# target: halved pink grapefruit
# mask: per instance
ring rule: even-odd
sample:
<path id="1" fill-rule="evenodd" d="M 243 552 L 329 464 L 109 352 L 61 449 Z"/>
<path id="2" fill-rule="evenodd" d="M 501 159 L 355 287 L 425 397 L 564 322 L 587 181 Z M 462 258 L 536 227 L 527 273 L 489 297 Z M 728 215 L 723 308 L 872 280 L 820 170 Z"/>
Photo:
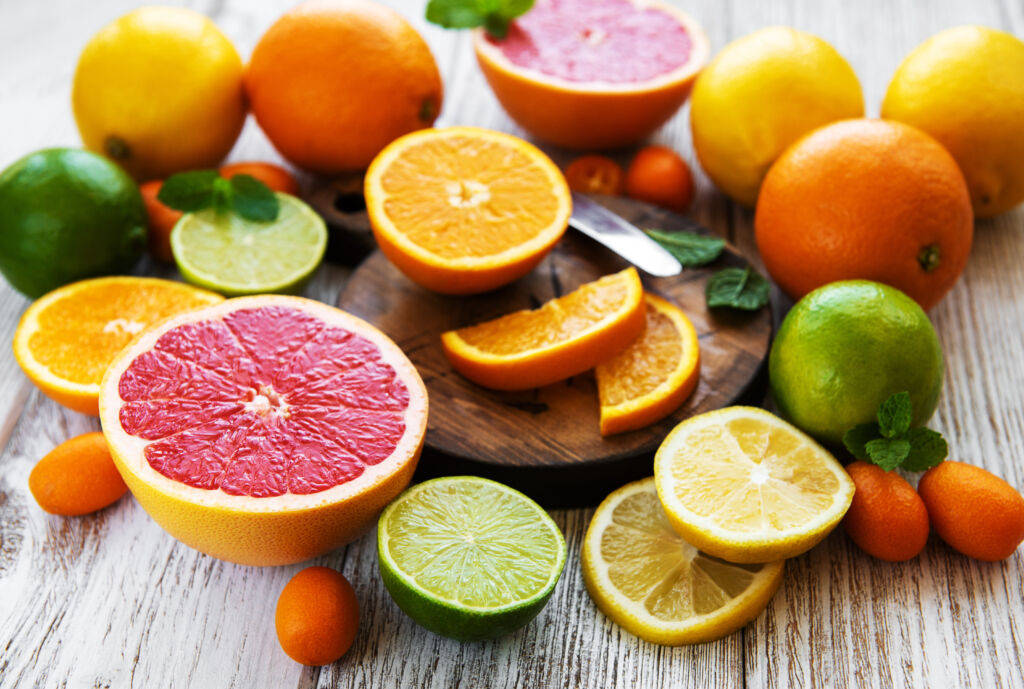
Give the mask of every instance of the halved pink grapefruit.
<path id="1" fill-rule="evenodd" d="M 142 334 L 116 358 L 103 379 L 100 396 L 101 423 L 117 467 L 140 505 L 169 533 L 190 546 L 218 558 L 251 565 L 285 564 L 305 560 L 349 542 L 370 527 L 381 509 L 406 487 L 418 460 L 426 427 L 427 393 L 418 373 L 396 344 L 366 322 L 325 304 L 297 297 L 257 296 L 239 298 L 169 319 Z"/>
<path id="2" fill-rule="evenodd" d="M 657 0 L 537 0 L 532 9 L 511 24 L 506 38 L 497 41 L 480 29 L 475 31 L 474 46 L 481 69 L 502 106 L 515 121 L 539 139 L 567 148 L 592 150 L 625 146 L 640 142 L 671 117 L 686 100 L 696 76 L 709 57 L 709 44 L 703 29 L 683 11 Z"/>

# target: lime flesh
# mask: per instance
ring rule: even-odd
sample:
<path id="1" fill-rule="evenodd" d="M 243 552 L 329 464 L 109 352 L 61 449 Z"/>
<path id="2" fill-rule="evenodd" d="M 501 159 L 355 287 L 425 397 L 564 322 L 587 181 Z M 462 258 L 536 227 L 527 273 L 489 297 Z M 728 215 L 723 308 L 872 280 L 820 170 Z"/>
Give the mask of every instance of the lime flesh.
<path id="1" fill-rule="evenodd" d="M 400 608 L 421 625 L 436 633 L 464 641 L 499 637 L 525 625 L 538 614 L 548 600 L 561 573 L 566 555 L 564 538 L 556 525 L 541 507 L 521 493 L 499 483 L 475 477 L 446 477 L 421 483 L 402 494 L 383 512 L 378 527 L 378 558 L 384 584 Z"/>
<path id="2" fill-rule="evenodd" d="M 327 241 L 327 230 L 322 218 L 303 202 L 290 195 L 279 193 L 280 209 L 277 219 L 266 223 L 247 220 L 232 212 L 211 209 L 184 215 L 175 226 L 171 235 L 172 252 L 183 277 L 194 284 L 231 296 L 266 293 L 294 294 L 299 292 L 322 261 Z"/>

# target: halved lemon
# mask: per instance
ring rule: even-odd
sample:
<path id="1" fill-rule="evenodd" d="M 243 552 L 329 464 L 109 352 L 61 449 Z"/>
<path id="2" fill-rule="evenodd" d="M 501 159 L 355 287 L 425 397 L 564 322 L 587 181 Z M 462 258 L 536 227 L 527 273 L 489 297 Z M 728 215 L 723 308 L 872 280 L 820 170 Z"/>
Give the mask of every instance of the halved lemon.
<path id="1" fill-rule="evenodd" d="M 734 406 L 693 417 L 679 424 L 662 443 L 655 457 L 655 478 L 658 493 L 671 524 L 683 538 L 709 553 L 733 562 L 754 563 L 794 557 L 816 545 L 836 526 L 850 506 L 855 485 L 834 457 L 803 432 L 767 411 L 754 407 Z"/>
<path id="2" fill-rule="evenodd" d="M 781 582 L 784 566 L 782 561 L 763 564 L 733 564 L 701 552 L 674 531 L 658 499 L 654 477 L 628 484 L 609 495 L 597 509 L 586 534 L 582 552 L 583 577 L 590 595 L 603 613 L 631 633 L 653 643 L 676 645 L 704 642 L 722 637 L 743 626 L 762 612 Z"/>

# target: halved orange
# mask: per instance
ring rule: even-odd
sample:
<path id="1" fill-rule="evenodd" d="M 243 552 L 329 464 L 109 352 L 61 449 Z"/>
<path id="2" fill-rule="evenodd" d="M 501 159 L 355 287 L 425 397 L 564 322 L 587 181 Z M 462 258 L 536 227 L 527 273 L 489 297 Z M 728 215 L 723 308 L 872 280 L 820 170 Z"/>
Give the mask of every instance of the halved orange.
<path id="1" fill-rule="evenodd" d="M 13 340 L 14 355 L 26 375 L 50 398 L 67 407 L 85 414 L 98 415 L 98 398 L 101 380 L 108 366 L 119 352 L 141 331 L 153 324 L 173 315 L 223 301 L 222 296 L 177 282 L 152 278 L 118 276 L 84 280 L 64 286 L 43 296 L 28 308 L 20 321 Z"/>
<path id="2" fill-rule="evenodd" d="M 365 182 L 366 203 L 373 233 L 383 253 L 410 279 L 428 289 L 447 294 L 470 294 L 494 289 L 525 275 L 540 262 L 565 231 L 571 211 L 571 194 L 562 173 L 546 155 L 530 144 L 509 134 L 469 127 L 422 130 L 395 140 L 377 156 L 367 171 Z"/>
<path id="3" fill-rule="evenodd" d="M 691 322 L 679 308 L 657 296 L 645 293 L 646 327 L 643 334 L 625 350 L 598 365 L 595 370 L 600 401 L 600 432 L 605 436 L 645 427 L 663 418 L 678 408 L 693 391 L 699 380 L 699 346 L 696 332 Z"/>
<path id="4" fill-rule="evenodd" d="M 515 312 L 496 319 L 442 334 L 442 347 L 452 366 L 466 378 L 484 387 L 502 390 L 520 390 L 547 385 L 586 371 L 629 346 L 644 331 L 645 311 L 642 286 L 636 268 L 630 268 L 581 286 L 571 293 L 549 301 L 537 309 Z"/>

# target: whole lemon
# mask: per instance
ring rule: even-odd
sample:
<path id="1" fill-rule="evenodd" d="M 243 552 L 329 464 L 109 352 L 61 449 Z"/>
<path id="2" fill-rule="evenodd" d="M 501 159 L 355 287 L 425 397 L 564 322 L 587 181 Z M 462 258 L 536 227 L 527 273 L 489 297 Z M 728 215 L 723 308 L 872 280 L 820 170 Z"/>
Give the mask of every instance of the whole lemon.
<path id="1" fill-rule="evenodd" d="M 698 77 L 691 98 L 690 122 L 695 149 L 701 165 L 715 184 L 733 199 L 747 206 L 754 206 L 762 179 L 771 165 L 786 147 L 811 130 L 839 119 L 861 117 L 865 111 L 860 84 L 851 66 L 830 44 L 811 34 L 784 27 L 769 27 L 750 34 L 727 45 Z"/>
<path id="2" fill-rule="evenodd" d="M 142 7 L 123 16 L 101 29 L 83 49 L 74 75 L 72 103 L 77 126 L 86 146 L 117 161 L 137 179 L 161 178 L 182 170 L 214 167 L 231 149 L 241 130 L 246 114 L 242 80 L 243 65 L 235 48 L 208 18 L 189 9 L 168 7 Z"/>
<path id="3" fill-rule="evenodd" d="M 881 117 L 910 124 L 930 134 L 948 149 L 959 165 L 967 181 L 975 214 L 980 217 L 989 217 L 1010 209 L 1024 200 L 1024 42 L 1008 33 L 978 26 L 962 26 L 940 32 L 917 47 L 902 62 L 889 85 L 881 107 Z"/>

